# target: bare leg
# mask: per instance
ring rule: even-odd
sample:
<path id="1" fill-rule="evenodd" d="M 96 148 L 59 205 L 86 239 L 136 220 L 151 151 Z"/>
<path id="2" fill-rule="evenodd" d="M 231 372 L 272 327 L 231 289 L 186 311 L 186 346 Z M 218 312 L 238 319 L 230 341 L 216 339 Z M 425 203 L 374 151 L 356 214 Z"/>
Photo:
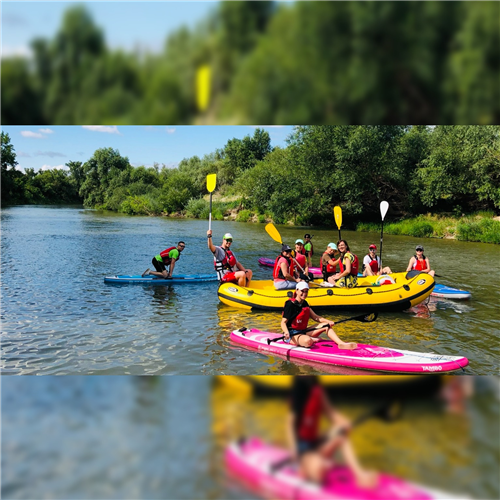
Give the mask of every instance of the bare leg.
<path id="1" fill-rule="evenodd" d="M 357 344 L 351 342 L 347 343 L 341 340 L 337 335 L 333 329 L 334 328 L 329 328 L 327 333 L 328 337 L 332 340 L 338 345 L 339 349 L 353 350 L 357 348 Z"/>
<path id="2" fill-rule="evenodd" d="M 377 475 L 374 471 L 367 470 L 362 467 L 357 458 L 351 443 L 349 439 L 345 439 L 341 445 L 342 454 L 347 466 L 351 469 L 355 476 L 358 486 L 364 488 L 374 488 L 377 484 L 378 480 Z"/>

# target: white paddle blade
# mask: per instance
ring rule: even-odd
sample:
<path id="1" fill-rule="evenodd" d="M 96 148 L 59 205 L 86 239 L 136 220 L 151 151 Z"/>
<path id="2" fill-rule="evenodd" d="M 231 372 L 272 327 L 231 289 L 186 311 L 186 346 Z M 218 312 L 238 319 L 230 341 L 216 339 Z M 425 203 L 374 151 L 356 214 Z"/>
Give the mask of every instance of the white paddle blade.
<path id="1" fill-rule="evenodd" d="M 380 209 L 382 221 L 383 221 L 387 212 L 389 207 L 389 203 L 386 201 L 382 201 L 380 204 Z"/>

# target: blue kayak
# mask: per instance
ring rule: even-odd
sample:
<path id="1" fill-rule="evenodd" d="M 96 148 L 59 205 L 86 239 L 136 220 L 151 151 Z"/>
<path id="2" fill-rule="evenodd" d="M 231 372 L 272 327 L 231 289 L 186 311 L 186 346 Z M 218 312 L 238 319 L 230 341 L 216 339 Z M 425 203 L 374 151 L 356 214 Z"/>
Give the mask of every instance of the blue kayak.
<path id="1" fill-rule="evenodd" d="M 471 292 L 459 289 L 448 287 L 448 286 L 436 283 L 434 288 L 431 294 L 431 296 L 440 298 L 453 299 L 466 300 L 471 298 Z"/>
<path id="2" fill-rule="evenodd" d="M 163 285 L 174 284 L 185 284 L 189 283 L 196 284 L 208 282 L 218 281 L 217 274 L 193 274 L 191 275 L 175 275 L 170 279 L 161 278 L 149 275 L 145 276 L 137 275 L 120 275 L 108 276 L 104 278 L 104 283 L 120 283 L 124 284 L 128 283 L 137 284 Z"/>

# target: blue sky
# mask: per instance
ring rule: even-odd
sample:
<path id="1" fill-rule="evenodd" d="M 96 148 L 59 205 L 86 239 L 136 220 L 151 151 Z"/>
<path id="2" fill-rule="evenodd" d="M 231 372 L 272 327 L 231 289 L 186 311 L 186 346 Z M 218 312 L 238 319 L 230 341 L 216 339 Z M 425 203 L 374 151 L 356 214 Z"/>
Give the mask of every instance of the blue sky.
<path id="1" fill-rule="evenodd" d="M 248 135 L 253 136 L 257 127 L 253 126 L 52 126 L 48 127 L 32 126 L 2 126 L 2 131 L 8 133 L 17 156 L 18 169 L 34 168 L 36 172 L 41 169 L 62 168 L 66 169 L 65 164 L 70 161 L 87 161 L 98 148 L 110 147 L 119 151 L 122 156 L 126 156 L 133 166 L 151 166 L 155 163 L 164 164 L 168 167 L 175 167 L 184 158 L 188 158 L 196 155 L 201 157 L 222 147 L 232 138 L 241 139 Z M 272 146 L 286 147 L 286 139 L 294 129 L 290 126 L 262 126 L 270 134 Z"/>
<path id="2" fill-rule="evenodd" d="M 146 51 L 158 52 L 162 50 L 167 34 L 183 25 L 193 29 L 201 19 L 205 19 L 216 7 L 217 2 L 208 0 L 175 2 L 164 1 L 142 2 L 114 1 L 67 2 L 57 1 L 1 1 L 2 18 L 2 56 L 19 55 L 29 56 L 31 52 L 28 44 L 36 37 L 52 39 L 61 25 L 63 14 L 70 5 L 85 4 L 97 25 L 103 29 L 107 45 L 113 49 L 120 48 L 131 51 L 137 48 Z"/>

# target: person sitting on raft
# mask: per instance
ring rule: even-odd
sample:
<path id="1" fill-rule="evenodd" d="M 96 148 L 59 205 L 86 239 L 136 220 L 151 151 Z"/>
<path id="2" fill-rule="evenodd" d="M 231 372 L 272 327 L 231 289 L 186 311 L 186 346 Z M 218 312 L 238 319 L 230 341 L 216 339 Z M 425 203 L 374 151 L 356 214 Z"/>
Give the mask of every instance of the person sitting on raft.
<path id="1" fill-rule="evenodd" d="M 345 349 L 352 350 L 357 348 L 357 343 L 346 343 L 339 338 L 333 329 L 334 322 L 320 316 L 313 311 L 306 300 L 309 289 L 308 282 L 302 281 L 297 284 L 294 296 L 285 302 L 281 324 L 281 327 L 284 334 L 284 342 L 303 347 L 311 347 L 318 341 L 321 334 L 326 332 L 328 337 L 338 345 L 339 349 Z M 307 331 L 309 318 L 319 323 L 311 330 Z"/>
<path id="2" fill-rule="evenodd" d="M 337 244 L 338 249 L 340 252 L 340 261 L 339 259 L 340 272 L 332 276 L 329 282 L 333 281 L 334 286 L 350 288 L 357 286 L 357 276 L 359 264 L 358 257 L 350 252 L 348 244 L 345 240 L 339 240 Z"/>
<path id="3" fill-rule="evenodd" d="M 333 276 L 337 274 L 337 266 L 339 263 L 339 258 L 335 259 L 335 254 L 339 254 L 337 246 L 335 243 L 329 243 L 325 251 L 322 256 L 321 261 L 321 268 L 323 275 L 324 283 L 323 281 L 322 286 L 334 286 L 335 282 Z"/>
<path id="4" fill-rule="evenodd" d="M 369 254 L 366 255 L 363 260 L 363 276 L 372 276 L 386 274 L 391 274 L 392 272 L 389 267 L 385 267 L 381 270 L 381 261 L 380 257 L 376 255 L 377 248 L 375 244 L 371 244 L 369 247 Z"/>
<path id="5" fill-rule="evenodd" d="M 215 246 L 212 241 L 212 231 L 210 228 L 207 232 L 208 247 L 214 255 L 214 266 L 220 282 L 225 283 L 230 282 L 238 284 L 240 286 L 248 286 L 253 274 L 252 270 L 245 268 L 236 258 L 234 254 L 230 249 L 233 239 L 232 235 L 230 233 L 226 233 L 223 237 L 222 246 Z"/>
<path id="6" fill-rule="evenodd" d="M 291 256 L 292 249 L 287 245 L 283 243 L 280 255 L 276 258 L 273 270 L 274 288 L 278 290 L 294 289 L 301 279 L 295 276 L 295 263 Z"/>
<path id="7" fill-rule="evenodd" d="M 320 485 L 324 483 L 328 471 L 337 464 L 332 457 L 336 451 L 340 450 L 344 461 L 353 474 L 357 485 L 362 488 L 375 488 L 379 480 L 376 472 L 364 469 L 358 461 L 349 437 L 352 426 L 351 422 L 331 405 L 327 395 L 321 386 L 317 376 L 295 376 L 292 387 L 289 414 L 286 423 L 286 431 L 292 458 L 298 462 L 300 469 L 301 476 L 307 480 Z M 330 428 L 327 434 L 320 434 L 321 417 L 326 417 L 330 422 Z"/>
<path id="8" fill-rule="evenodd" d="M 431 269 L 430 263 L 428 258 L 423 254 L 424 249 L 422 245 L 416 245 L 416 254 L 410 260 L 406 272 L 413 270 L 417 270 L 428 274 L 434 277 L 435 271 Z"/>
<path id="9" fill-rule="evenodd" d="M 157 271 L 150 271 L 149 267 L 142 275 L 143 277 L 151 275 L 166 279 L 171 279 L 174 271 L 175 263 L 180 259 L 180 254 L 185 247 L 185 243 L 183 241 L 179 241 L 176 247 L 173 246 L 166 249 L 152 259 L 152 263 L 156 270 Z M 170 269 L 167 271 L 167 266 Z"/>
<path id="10" fill-rule="evenodd" d="M 297 265 L 296 274 L 302 279 L 306 281 L 313 280 L 314 278 L 313 273 L 309 272 L 307 260 L 305 254 L 304 243 L 302 239 L 297 239 L 295 243 L 295 250 L 292 250 L 291 255 Z"/>

